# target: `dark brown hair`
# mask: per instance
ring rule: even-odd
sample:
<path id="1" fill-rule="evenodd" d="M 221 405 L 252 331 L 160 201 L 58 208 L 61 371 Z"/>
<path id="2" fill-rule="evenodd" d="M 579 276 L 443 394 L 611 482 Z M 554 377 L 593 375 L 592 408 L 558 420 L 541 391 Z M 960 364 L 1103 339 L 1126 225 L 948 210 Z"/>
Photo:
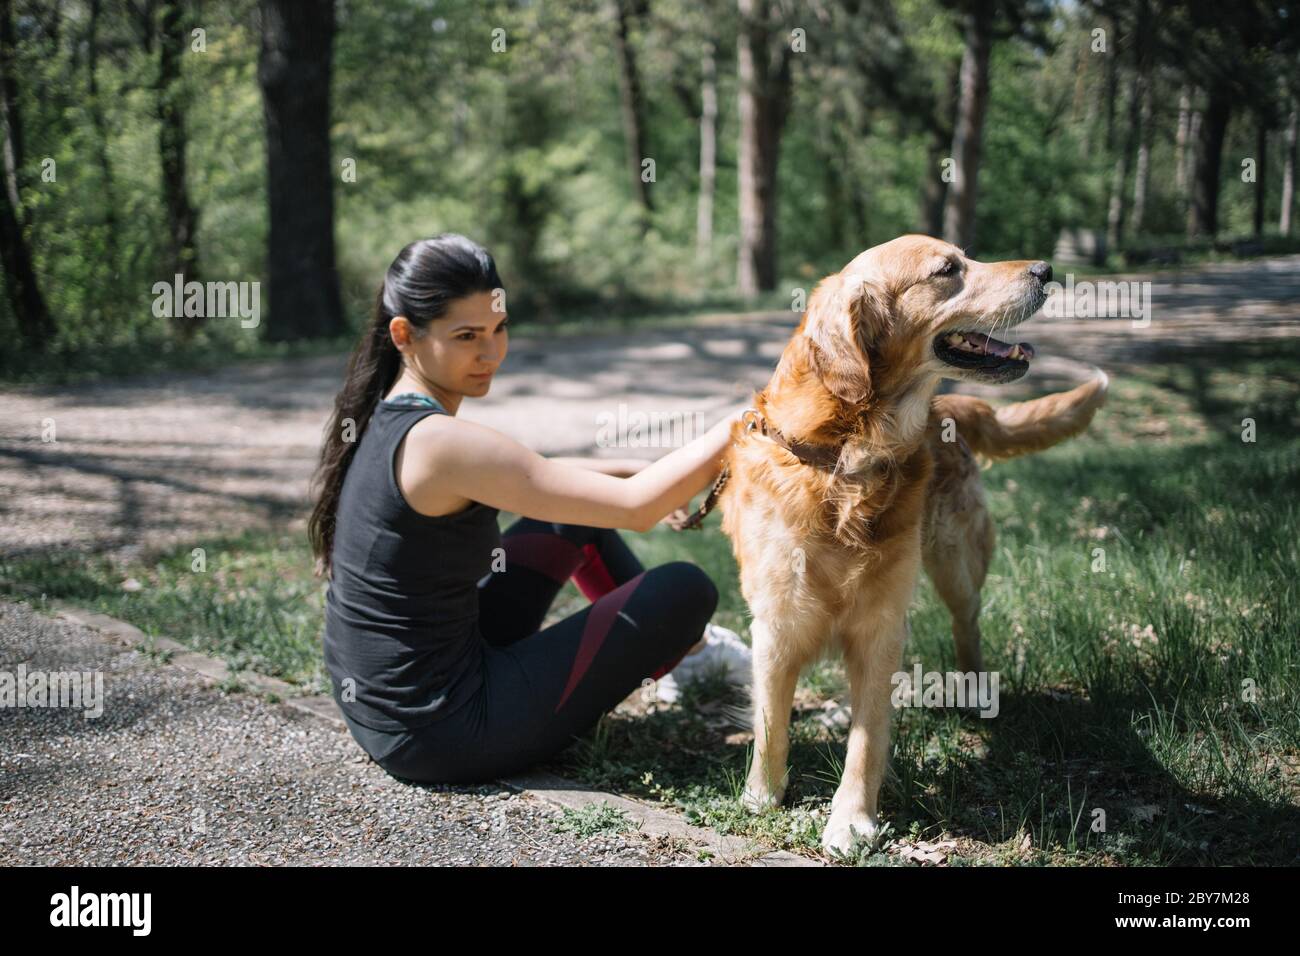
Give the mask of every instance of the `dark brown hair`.
<path id="1" fill-rule="evenodd" d="M 315 504 L 308 523 L 308 534 L 316 560 L 316 576 L 330 574 L 336 515 L 342 486 L 349 464 L 377 403 L 398 377 L 402 365 L 401 354 L 389 335 L 389 322 L 400 314 L 422 331 L 433 320 L 445 315 L 453 301 L 478 292 L 490 292 L 503 287 L 493 258 L 483 247 L 459 234 L 446 233 L 408 244 L 393 261 L 378 292 L 372 316 L 350 357 L 343 386 L 336 396 L 333 415 L 324 434 L 319 464 L 311 485 Z M 352 424 L 351 440 L 344 440 L 344 429 L 349 420 Z"/>

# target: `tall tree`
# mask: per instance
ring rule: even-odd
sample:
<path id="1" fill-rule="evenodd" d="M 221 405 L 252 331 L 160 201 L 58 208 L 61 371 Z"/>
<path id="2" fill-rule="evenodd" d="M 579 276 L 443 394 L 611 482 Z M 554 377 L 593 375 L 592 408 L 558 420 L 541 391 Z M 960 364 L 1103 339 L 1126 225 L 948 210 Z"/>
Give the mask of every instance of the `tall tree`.
<path id="1" fill-rule="evenodd" d="M 1187 221 L 1187 233 L 1190 238 L 1216 235 L 1218 226 L 1218 202 L 1222 149 L 1233 104 L 1232 96 L 1224 84 L 1218 82 L 1208 90 L 1208 104 L 1202 115 L 1197 137 L 1193 142 L 1194 150 Z"/>
<path id="2" fill-rule="evenodd" d="M 333 0 L 260 0 L 261 46 L 258 68 L 266 130 L 269 214 L 269 245 L 268 268 L 270 316 L 266 335 L 272 341 L 335 336 L 346 331 L 335 259 L 333 175 L 329 137 L 331 61 L 335 25 Z"/>
<path id="3" fill-rule="evenodd" d="M 1175 161 L 1176 189 L 1182 215 L 1186 218 L 1190 213 L 1192 198 L 1192 184 L 1197 162 L 1197 148 L 1200 141 L 1203 116 L 1199 105 L 1201 89 L 1194 84 L 1184 88 L 1180 98 L 1179 126 L 1177 131 Z"/>
<path id="4" fill-rule="evenodd" d="M 169 275 L 180 273 L 189 281 L 199 278 L 199 261 L 197 243 L 198 210 L 191 200 L 188 187 L 186 154 L 188 141 L 186 125 L 187 95 L 182 76 L 182 62 L 189 41 L 181 0 L 141 0 L 128 5 L 135 27 L 148 56 L 157 58 L 153 79 L 154 110 L 158 125 L 158 153 L 160 162 L 162 203 L 165 214 L 165 268 Z M 181 314 L 172 318 L 183 337 L 191 334 L 203 318 Z"/>
<path id="5" fill-rule="evenodd" d="M 945 196 L 943 238 L 953 244 L 972 250 L 976 244 L 976 209 L 984 124 L 989 94 L 989 65 L 994 42 L 1019 36 L 1040 47 L 1048 44 L 1042 29 L 1051 11 L 1043 0 L 944 0 L 945 4 L 956 10 L 964 45 L 950 157 L 954 160 L 954 176 Z"/>
<path id="6" fill-rule="evenodd" d="M 1267 115 L 1261 112 L 1257 115 L 1255 160 L 1256 160 L 1256 178 L 1254 196 L 1253 232 L 1256 237 L 1263 237 L 1268 175 L 1267 163 L 1269 119 Z"/>
<path id="7" fill-rule="evenodd" d="M 647 14 L 647 0 L 606 0 L 614 25 L 614 47 L 619 70 L 620 103 L 627 165 L 635 195 L 644 213 L 653 212 L 653 201 L 648 184 L 643 175 L 642 164 L 648 156 L 644 102 L 641 79 L 631 35 L 634 21 L 643 21 Z M 648 218 L 643 216 L 643 226 L 648 226 Z"/>
<path id="8" fill-rule="evenodd" d="M 713 264 L 714 211 L 718 162 L 719 98 L 718 61 L 728 55 L 722 43 L 735 32 L 730 12 L 702 7 L 688 0 L 655 0 L 653 20 L 647 24 L 647 33 L 655 37 L 658 47 L 667 55 L 660 66 L 684 112 L 698 130 L 698 146 L 695 245 L 697 260 L 702 275 L 710 276 Z"/>
<path id="9" fill-rule="evenodd" d="M 183 18 L 180 0 L 162 0 L 158 24 L 158 67 L 156 97 L 159 125 L 159 144 L 164 202 L 167 217 L 169 266 L 174 273 L 183 273 L 189 281 L 198 277 L 197 223 L 198 213 L 190 197 L 186 172 L 186 96 L 181 79 L 181 64 L 189 39 Z M 191 326 L 181 316 L 183 329 Z"/>
<path id="10" fill-rule="evenodd" d="M 776 215 L 777 211 L 777 172 L 781 141 L 791 99 L 791 28 L 785 21 L 786 7 L 777 0 L 739 0 L 740 23 L 737 40 L 739 135 L 738 163 L 739 237 L 737 287 L 743 297 L 775 289 L 777 261 Z"/>
<path id="11" fill-rule="evenodd" d="M 916 229 L 919 233 L 942 238 L 944 231 L 944 222 L 949 183 L 941 173 L 943 160 L 948 158 L 952 146 L 953 130 L 951 121 L 945 118 L 953 115 L 953 106 L 960 96 L 961 64 L 959 60 L 951 67 L 947 97 L 939 101 L 940 107 L 924 112 L 927 147 L 927 171 L 924 177 Z"/>
<path id="12" fill-rule="evenodd" d="M 16 77 L 19 72 L 11 0 L 0 0 L 0 133 L 3 137 L 0 147 L 3 158 L 4 187 L 0 192 L 0 262 L 3 266 L 6 290 L 25 345 L 36 352 L 44 350 L 54 335 L 55 326 L 40 288 L 26 234 L 28 216 L 22 200 L 20 177 L 25 158 L 23 128 Z"/>
<path id="13" fill-rule="evenodd" d="M 1150 163 L 1153 134 L 1153 77 L 1147 73 L 1142 76 L 1139 81 L 1140 92 L 1139 143 L 1135 166 L 1131 228 L 1134 235 L 1140 234 L 1144 226 L 1150 180 Z"/>
<path id="14" fill-rule="evenodd" d="M 1199 130 L 1188 138 L 1195 150 L 1189 179 L 1190 197 L 1186 227 L 1189 238 L 1215 236 L 1218 229 L 1218 206 L 1223 145 L 1232 116 L 1247 107 L 1256 112 L 1270 109 L 1276 90 L 1275 56 L 1293 54 L 1300 39 L 1300 23 L 1287 0 L 1245 0 L 1226 6 L 1210 0 L 1185 0 L 1177 4 L 1165 5 L 1153 25 L 1159 32 L 1169 62 L 1175 64 L 1187 81 L 1199 84 L 1205 95 Z"/>
<path id="15" fill-rule="evenodd" d="M 809 79 L 820 94 L 819 106 L 825 149 L 836 155 L 827 159 L 826 184 L 833 208 L 840 200 L 852 211 L 860 240 L 866 217 L 863 186 L 847 161 L 857 145 L 872 135 L 872 122 L 879 119 L 895 126 L 901 136 L 920 135 L 926 143 L 927 160 L 919 197 L 915 231 L 937 236 L 942 235 L 944 202 L 947 190 L 943 160 L 949 156 L 953 137 L 952 116 L 958 92 L 960 57 L 948 61 L 920 51 L 913 24 L 905 22 L 893 5 L 872 0 L 838 0 L 817 6 L 830 56 L 821 51 L 809 65 Z M 828 208 L 829 215 L 837 215 L 838 209 Z"/>
<path id="16" fill-rule="evenodd" d="M 954 162 L 954 175 L 946 193 L 944 215 L 944 239 L 960 247 L 969 248 L 975 245 L 975 210 L 985 114 L 987 109 L 994 11 L 993 0 L 970 0 L 961 14 L 961 30 L 964 41 L 956 119 L 954 125 L 951 156 Z"/>
<path id="17" fill-rule="evenodd" d="M 1290 236 L 1292 229 L 1292 211 L 1294 203 L 1296 154 L 1297 150 L 1297 128 L 1298 118 L 1296 100 L 1291 97 L 1288 119 L 1283 142 L 1283 175 L 1279 231 L 1282 236 Z"/>
<path id="18" fill-rule="evenodd" d="M 705 39 L 705 48 L 701 56 L 701 78 L 700 83 L 701 105 L 699 125 L 700 137 L 699 162 L 699 187 L 697 200 L 696 239 L 697 254 L 706 265 L 712 261 L 713 213 L 717 160 L 718 89 L 716 65 L 716 48 L 712 39 Z"/>
<path id="19" fill-rule="evenodd" d="M 1176 131 L 1174 160 L 1176 188 L 1181 199 L 1185 189 L 1188 176 L 1188 151 L 1191 138 L 1192 100 L 1189 87 L 1185 85 L 1180 89 L 1178 120 Z"/>
<path id="20" fill-rule="evenodd" d="M 1131 21 L 1112 20 L 1117 29 L 1127 25 L 1127 45 L 1133 55 L 1128 95 L 1128 111 L 1125 136 L 1115 157 L 1107 219 L 1107 247 L 1115 251 L 1122 245 L 1126 214 L 1126 191 L 1128 176 L 1142 136 L 1142 105 L 1150 67 L 1148 11 L 1147 0 L 1136 0 L 1131 4 L 1132 14 Z"/>
<path id="21" fill-rule="evenodd" d="M 99 59 L 102 36 L 100 32 L 103 0 L 91 0 L 86 37 L 87 59 L 87 106 L 94 134 L 93 147 L 96 162 L 100 170 L 107 257 L 104 267 L 107 274 L 106 286 L 115 290 L 119 283 L 119 271 L 117 267 L 121 250 L 115 179 L 114 172 L 108 149 L 109 133 L 103 98 L 99 85 Z"/>

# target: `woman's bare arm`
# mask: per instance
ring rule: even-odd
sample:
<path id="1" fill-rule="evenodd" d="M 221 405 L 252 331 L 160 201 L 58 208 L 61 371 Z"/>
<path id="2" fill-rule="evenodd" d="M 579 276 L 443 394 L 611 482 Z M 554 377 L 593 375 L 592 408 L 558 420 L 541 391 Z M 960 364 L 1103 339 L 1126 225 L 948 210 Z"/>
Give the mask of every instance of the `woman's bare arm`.
<path id="1" fill-rule="evenodd" d="M 598 472 L 616 477 L 628 477 L 637 473 L 649 464 L 648 460 L 642 459 L 567 457 L 557 457 L 548 459 L 556 463 Z"/>
<path id="2" fill-rule="evenodd" d="M 740 409 L 736 409 L 697 439 L 651 463 L 626 479 L 544 458 L 508 436 L 486 426 L 466 421 L 449 422 L 421 446 L 421 453 L 429 455 L 430 478 L 444 489 L 498 509 L 546 521 L 642 531 L 649 530 L 665 515 L 708 486 L 717 473 Z"/>

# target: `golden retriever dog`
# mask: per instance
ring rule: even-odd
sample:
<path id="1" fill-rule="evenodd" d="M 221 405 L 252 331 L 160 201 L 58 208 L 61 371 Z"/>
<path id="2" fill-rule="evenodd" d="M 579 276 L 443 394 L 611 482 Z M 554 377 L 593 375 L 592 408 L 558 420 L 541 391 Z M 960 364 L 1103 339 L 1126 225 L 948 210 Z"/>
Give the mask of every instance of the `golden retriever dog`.
<path id="1" fill-rule="evenodd" d="M 901 667 L 907 612 L 923 562 L 951 614 L 960 669 L 982 670 L 978 628 L 979 594 L 992 552 L 993 536 L 974 455 L 995 459 L 1043 448 L 1084 429 L 1105 396 L 1105 376 L 1068 392 L 999 410 L 971 397 L 933 395 L 941 378 L 1003 384 L 1024 376 L 1034 352 L 1028 344 L 1007 345 L 988 334 L 1025 321 L 1044 304 L 1051 267 L 1038 261 L 977 262 L 947 242 L 912 234 L 869 249 L 819 283 L 767 386 L 755 397 L 755 410 L 735 431 L 714 493 L 738 563 L 742 592 L 752 613 L 754 750 L 743 799 L 752 811 L 782 803 L 787 779 L 788 727 L 797 677 L 808 663 L 825 654 L 842 653 L 850 687 L 851 721 L 844 769 L 822 840 L 826 850 L 849 851 L 856 836 L 871 839 L 879 830 L 878 797 L 887 761 L 891 713 L 891 677 Z"/>

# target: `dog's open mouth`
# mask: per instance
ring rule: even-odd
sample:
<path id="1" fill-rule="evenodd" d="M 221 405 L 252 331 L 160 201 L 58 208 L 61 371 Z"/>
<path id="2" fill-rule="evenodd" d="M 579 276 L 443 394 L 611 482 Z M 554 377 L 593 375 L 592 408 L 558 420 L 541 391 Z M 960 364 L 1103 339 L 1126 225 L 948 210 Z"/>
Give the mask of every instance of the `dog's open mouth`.
<path id="1" fill-rule="evenodd" d="M 1007 344 L 982 333 L 957 330 L 941 334 L 934 341 L 934 354 L 944 363 L 957 369 L 974 373 L 977 377 L 999 382 L 1011 381 L 1024 375 L 1035 353 L 1033 347 L 1027 343 Z"/>

